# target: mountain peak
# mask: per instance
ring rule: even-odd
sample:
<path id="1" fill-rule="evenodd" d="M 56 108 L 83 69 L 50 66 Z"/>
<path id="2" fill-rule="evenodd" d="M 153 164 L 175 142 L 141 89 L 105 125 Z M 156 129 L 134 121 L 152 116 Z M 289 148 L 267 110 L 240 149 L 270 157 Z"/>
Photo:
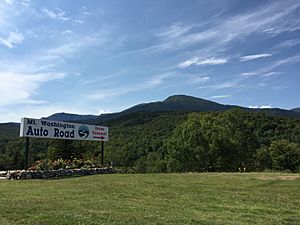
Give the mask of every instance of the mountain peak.
<path id="1" fill-rule="evenodd" d="M 184 108 L 188 110 L 186 111 L 220 111 L 232 108 L 232 106 L 228 106 L 224 105 L 208 100 L 196 97 L 184 95 L 174 95 L 167 98 L 167 99 L 162 102 L 165 104 L 175 104 Z"/>
<path id="2" fill-rule="evenodd" d="M 174 96 L 169 96 L 168 98 L 163 101 L 164 102 L 166 103 L 171 102 L 178 102 L 191 101 L 195 100 L 193 101 L 205 100 L 203 99 L 197 98 L 192 96 L 184 95 L 172 95 Z"/>
<path id="3" fill-rule="evenodd" d="M 57 121 L 66 121 L 70 122 L 75 121 L 81 121 L 95 119 L 98 117 L 94 115 L 81 115 L 68 113 L 62 112 L 60 113 L 56 113 L 52 115 L 47 117 L 43 117 L 42 119 L 45 119 Z"/>

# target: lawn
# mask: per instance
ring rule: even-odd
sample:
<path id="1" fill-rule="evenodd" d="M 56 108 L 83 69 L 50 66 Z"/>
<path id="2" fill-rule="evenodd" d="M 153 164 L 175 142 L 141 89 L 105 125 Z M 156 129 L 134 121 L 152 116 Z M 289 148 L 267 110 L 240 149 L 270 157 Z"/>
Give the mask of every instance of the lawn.
<path id="1" fill-rule="evenodd" d="M 0 224 L 51 224 L 55 225 L 62 224 L 135 224 L 176 224 L 180 225 L 187 224 L 234 224 L 238 225 L 247 224 L 275 224 L 300 225 L 300 176 L 288 174 L 234 173 L 201 173 L 199 174 L 141 174 L 133 175 L 123 174 L 101 175 L 51 180 L 0 181 Z"/>

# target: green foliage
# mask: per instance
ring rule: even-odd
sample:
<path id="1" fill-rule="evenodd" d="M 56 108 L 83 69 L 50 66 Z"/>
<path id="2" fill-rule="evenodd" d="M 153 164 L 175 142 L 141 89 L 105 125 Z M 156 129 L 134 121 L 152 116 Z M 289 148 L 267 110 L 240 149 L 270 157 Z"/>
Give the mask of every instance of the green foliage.
<path id="1" fill-rule="evenodd" d="M 0 139 L 5 138 L 17 137 L 19 135 L 20 125 L 16 123 L 0 123 Z"/>
<path id="2" fill-rule="evenodd" d="M 112 162 L 117 166 L 135 167 L 137 164 L 141 168 L 146 166 L 141 166 L 146 159 L 149 153 L 156 152 L 163 161 L 166 153 L 165 143 L 172 134 L 172 131 L 181 123 L 186 120 L 187 113 L 174 113 L 166 112 L 164 113 L 138 113 L 126 116 L 108 123 L 104 124 L 110 127 L 109 141 L 106 148 L 106 159 L 108 162 Z M 138 170 L 142 172 L 144 170 L 140 169 Z M 151 155 L 147 158 L 150 159 Z"/>
<path id="3" fill-rule="evenodd" d="M 291 143 L 300 144 L 300 120 L 277 117 L 272 117 L 259 112 L 246 112 L 239 109 L 234 109 L 229 111 L 214 113 L 161 112 L 157 113 L 144 112 L 127 115 L 101 124 L 109 127 L 109 142 L 105 143 L 105 162 L 109 163 L 113 162 L 114 166 L 123 168 L 127 171 L 146 172 L 165 172 L 168 167 L 168 171 L 239 171 L 239 168 L 246 168 L 246 171 L 262 171 L 271 169 L 296 171 L 297 160 L 292 163 L 296 165 L 291 168 L 278 166 L 274 161 L 278 161 L 274 154 L 272 158 L 270 145 L 274 142 L 284 140 Z M 44 159 L 55 160 L 59 158 L 66 160 L 74 158 L 96 161 L 100 159 L 100 142 L 58 140 L 40 139 L 30 139 L 29 163 Z M 0 170 L 23 168 L 24 156 L 24 139 L 10 136 L 0 136 Z M 291 154 L 293 158 L 295 154 Z"/>
<path id="4" fill-rule="evenodd" d="M 89 168 L 95 168 L 100 166 L 98 164 L 97 166 L 97 161 L 90 160 L 86 160 L 80 159 L 75 158 L 71 160 L 64 160 L 60 158 L 61 159 L 53 160 L 47 160 L 49 159 L 44 160 L 40 160 L 36 161 L 30 169 L 32 170 L 45 171 L 50 170 L 69 169 Z"/>
<path id="5" fill-rule="evenodd" d="M 236 171 L 241 167 L 252 168 L 254 163 L 254 155 L 258 142 L 255 136 L 243 118 L 246 113 L 239 110 L 232 110 L 219 114 L 191 114 L 186 122 L 177 127 L 168 145 L 169 160 L 170 162 L 169 167 L 170 171 Z"/>
<path id="6" fill-rule="evenodd" d="M 294 172 L 300 171 L 300 144 L 294 143 L 292 143 L 286 140 L 281 140 L 279 141 L 273 141 L 270 146 L 270 154 L 272 158 L 273 164 L 274 169 L 279 170 L 286 170 Z"/>
<path id="7" fill-rule="evenodd" d="M 176 129 L 173 135 L 170 139 L 168 145 L 168 165 L 169 171 L 205 171 L 208 169 L 208 143 L 204 136 L 203 131 L 201 128 L 201 122 L 195 118 L 194 119 L 195 114 L 189 117 L 189 119 L 179 126 Z"/>
<path id="8" fill-rule="evenodd" d="M 255 168 L 259 171 L 264 171 L 272 168 L 272 160 L 268 147 L 264 146 L 263 146 L 258 149 L 257 148 L 256 155 L 256 163 Z"/>
<path id="9" fill-rule="evenodd" d="M 77 153 L 74 148 L 73 141 L 67 140 L 52 140 L 48 149 L 49 151 L 49 158 L 53 160 L 60 158 L 65 159 L 70 159 L 75 156 L 76 158 L 77 154 L 75 153 Z"/>
<path id="10" fill-rule="evenodd" d="M 157 173 L 166 172 L 167 170 L 167 168 L 166 161 L 163 159 L 161 154 L 157 152 L 151 152 L 146 156 L 144 156 L 137 160 L 136 163 L 136 167 L 135 165 L 136 172 L 141 173 Z"/>
<path id="11" fill-rule="evenodd" d="M 2 143 L 0 151 L 0 170 L 6 170 L 12 168 L 22 169 L 24 162 L 23 150 L 24 142 L 22 139 L 13 139 L 9 138 L 7 139 L 2 139 Z"/>

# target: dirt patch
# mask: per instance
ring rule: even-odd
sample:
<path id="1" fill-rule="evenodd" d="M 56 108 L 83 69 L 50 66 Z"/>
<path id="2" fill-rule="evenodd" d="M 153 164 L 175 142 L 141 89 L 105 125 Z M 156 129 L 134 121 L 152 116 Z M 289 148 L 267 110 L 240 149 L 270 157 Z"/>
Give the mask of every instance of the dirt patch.
<path id="1" fill-rule="evenodd" d="M 261 176 L 257 177 L 257 179 L 262 180 L 294 180 L 300 178 L 300 176 L 296 175 L 292 176 L 290 175 L 286 175 L 288 176 Z"/>

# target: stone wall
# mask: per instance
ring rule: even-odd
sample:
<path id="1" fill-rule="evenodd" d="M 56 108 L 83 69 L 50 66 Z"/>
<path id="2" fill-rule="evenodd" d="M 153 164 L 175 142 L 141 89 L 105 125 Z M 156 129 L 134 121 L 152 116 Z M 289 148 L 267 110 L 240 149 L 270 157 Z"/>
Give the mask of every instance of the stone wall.
<path id="1" fill-rule="evenodd" d="M 101 174 L 108 174 L 115 173 L 115 171 L 111 168 L 91 168 L 89 169 L 65 169 L 46 171 L 28 171 L 24 170 L 14 171 L 8 171 L 6 175 L 6 179 L 12 179 L 10 180 L 21 179 L 46 179 L 63 177 L 80 176 L 92 175 Z"/>

